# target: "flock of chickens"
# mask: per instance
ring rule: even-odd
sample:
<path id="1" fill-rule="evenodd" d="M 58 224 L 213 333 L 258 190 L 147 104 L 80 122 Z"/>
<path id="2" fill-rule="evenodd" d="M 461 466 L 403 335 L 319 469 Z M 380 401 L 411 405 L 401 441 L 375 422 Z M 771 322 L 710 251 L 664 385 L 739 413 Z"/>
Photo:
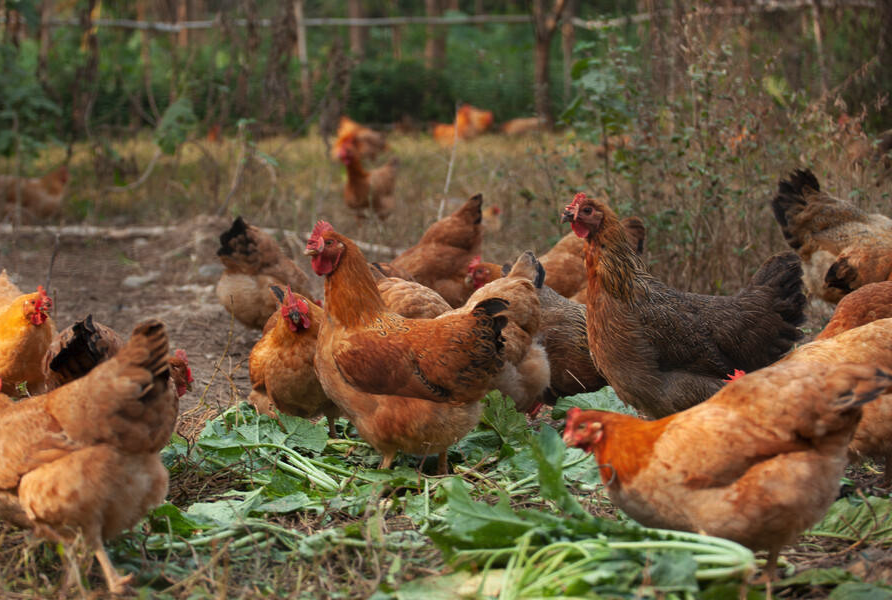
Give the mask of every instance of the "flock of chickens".
<path id="1" fill-rule="evenodd" d="M 821 517 L 835 497 L 846 463 L 866 457 L 885 460 L 887 485 L 892 467 L 892 220 L 823 193 L 813 173 L 803 169 L 782 180 L 771 207 L 793 251 L 769 256 L 746 287 L 733 296 L 707 296 L 674 290 L 649 274 L 642 258 L 645 223 L 635 216 L 621 221 L 604 200 L 578 193 L 560 214 L 573 230 L 541 258 L 528 251 L 506 266 L 481 260 L 484 212 L 481 195 L 472 197 L 450 215 L 432 224 L 416 244 L 387 263 L 369 263 L 356 243 L 320 220 L 305 245 L 315 274 L 324 278 L 324 298 L 311 297 L 308 277 L 268 234 L 239 217 L 220 237 L 218 255 L 225 268 L 216 290 L 220 302 L 241 323 L 264 332 L 249 355 L 250 401 L 260 413 L 327 418 L 330 435 L 337 436 L 336 418 L 343 415 L 382 456 L 381 468 L 389 468 L 399 452 L 439 456 L 438 472 L 448 473 L 447 450 L 480 422 L 483 395 L 497 388 L 531 416 L 558 398 L 610 385 L 642 418 L 607 412 L 570 410 L 564 433 L 566 443 L 594 453 L 611 500 L 643 525 L 708 533 L 769 552 L 766 576 L 773 575 L 780 548 Z M 56 335 L 45 291 L 23 294 L 3 274 L 0 278 L 0 447 L 0 518 L 51 539 L 71 542 L 80 534 L 98 558 L 111 593 L 121 593 L 130 581 L 113 569 L 101 542 L 133 525 L 166 495 L 167 475 L 158 454 L 173 432 L 179 401 L 193 379 L 183 350 L 170 355 L 164 324 L 153 320 L 137 325 L 127 343 L 89 316 Z M 802 282 L 812 295 L 838 304 L 831 321 L 813 342 L 797 347 L 806 304 Z M 350 169 L 377 141 L 356 129 L 340 138 L 334 152 Z M 366 204 L 382 217 L 388 206 L 383 196 Z M 70 567 L 69 583 L 79 582 L 78 569 Z"/>

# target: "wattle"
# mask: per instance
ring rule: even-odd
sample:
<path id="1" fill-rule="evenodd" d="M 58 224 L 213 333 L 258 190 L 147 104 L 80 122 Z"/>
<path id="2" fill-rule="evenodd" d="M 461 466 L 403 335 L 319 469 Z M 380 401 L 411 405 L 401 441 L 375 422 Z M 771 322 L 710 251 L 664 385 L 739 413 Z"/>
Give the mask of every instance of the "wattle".
<path id="1" fill-rule="evenodd" d="M 313 270 L 317 275 L 321 276 L 329 274 L 334 270 L 334 266 L 333 262 L 320 254 L 312 257 L 311 264 Z"/>
<path id="2" fill-rule="evenodd" d="M 588 237 L 590 233 L 589 229 L 581 223 L 575 221 L 571 223 L 571 228 L 574 233 L 579 237 L 584 239 Z"/>

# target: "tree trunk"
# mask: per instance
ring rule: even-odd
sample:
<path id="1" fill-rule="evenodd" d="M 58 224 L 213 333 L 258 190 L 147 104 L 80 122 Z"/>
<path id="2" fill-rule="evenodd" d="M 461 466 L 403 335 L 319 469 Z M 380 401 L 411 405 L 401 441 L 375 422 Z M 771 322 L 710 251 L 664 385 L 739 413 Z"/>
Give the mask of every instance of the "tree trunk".
<path id="1" fill-rule="evenodd" d="M 349 28 L 350 52 L 361 61 L 364 57 L 365 47 L 367 39 L 368 31 L 366 27 L 351 25 Z M 364 17 L 362 4 L 362 0 L 348 0 L 347 7 L 348 18 L 355 19 L 360 19 Z"/>
<path id="2" fill-rule="evenodd" d="M 99 58 L 98 38 L 93 23 L 94 11 L 98 10 L 97 0 L 89 0 L 79 14 L 79 23 L 82 34 L 82 52 L 86 53 L 86 61 L 77 68 L 72 94 L 72 111 L 74 130 L 75 134 L 88 135 L 89 117 L 97 90 L 97 85 Z"/>
<path id="3" fill-rule="evenodd" d="M 573 60 L 572 52 L 575 41 L 575 28 L 572 23 L 572 19 L 576 16 L 576 0 L 568 0 L 564 9 L 563 21 L 561 26 L 562 42 L 563 66 L 563 99 L 566 104 L 570 101 L 572 90 L 572 79 L 571 75 Z"/>
<path id="4" fill-rule="evenodd" d="M 188 0 L 179 0 L 177 6 L 177 23 L 185 23 L 188 19 Z M 184 47 L 188 46 L 189 37 L 189 33 L 187 29 L 183 28 L 177 33 L 177 45 L 180 47 Z"/>
<path id="5" fill-rule="evenodd" d="M 293 8 L 297 31 L 296 50 L 300 67 L 301 108 L 300 109 L 301 114 L 305 119 L 310 113 L 312 95 L 307 45 L 307 31 L 304 19 L 304 13 L 303 0 L 294 0 Z"/>
<path id="6" fill-rule="evenodd" d="M 546 11 L 545 4 L 547 0 L 533 0 L 532 8 L 534 28 L 536 41 L 534 48 L 534 99 L 537 116 L 548 128 L 552 128 L 554 120 L 551 109 L 550 94 L 549 70 L 550 45 L 565 5 L 565 0 L 555 0 L 552 11 Z"/>
<path id="7" fill-rule="evenodd" d="M 427 35 L 425 45 L 425 64 L 427 68 L 443 68 L 445 64 L 446 30 L 444 26 L 430 25 L 426 25 L 426 32 Z M 428 17 L 437 17 L 442 16 L 443 12 L 442 0 L 425 0 L 426 13 Z"/>

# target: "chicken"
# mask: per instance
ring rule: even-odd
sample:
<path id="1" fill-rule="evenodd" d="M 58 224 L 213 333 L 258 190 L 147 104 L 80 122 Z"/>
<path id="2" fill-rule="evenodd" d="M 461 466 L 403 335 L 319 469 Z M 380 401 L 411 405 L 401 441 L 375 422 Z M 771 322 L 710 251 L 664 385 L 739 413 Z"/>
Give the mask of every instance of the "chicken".
<path id="1" fill-rule="evenodd" d="M 276 303 L 269 293 L 269 285 L 277 285 L 284 288 L 289 286 L 303 295 L 308 296 L 308 277 L 292 260 L 287 257 L 274 239 L 258 228 L 248 224 L 240 217 L 236 217 L 230 229 L 220 235 L 221 247 L 216 252 L 225 268 L 216 289 L 217 299 L 238 321 L 251 328 L 262 329 L 276 309 Z"/>
<path id="2" fill-rule="evenodd" d="M 179 405 L 169 386 L 168 340 L 163 323 L 148 321 L 136 327 L 128 343 L 112 358 L 93 369 L 89 374 L 49 393 L 17 403 L 1 412 L 0 443 L 4 450 L 0 457 L 0 516 L 33 529 L 41 536 L 54 541 L 74 542 L 76 535 L 82 535 L 89 549 L 96 553 L 111 594 L 123 594 L 133 575 L 121 577 L 113 567 L 103 547 L 103 541 L 136 524 L 152 506 L 161 504 L 167 492 L 168 473 L 158 453 L 171 437 Z M 67 574 L 69 584 L 78 578 L 74 563 Z"/>
<path id="3" fill-rule="evenodd" d="M 816 341 L 833 337 L 839 333 L 878 320 L 892 317 L 892 282 L 879 282 L 866 285 L 846 296 L 838 303 L 831 319 L 820 333 L 815 337 Z"/>
<path id="4" fill-rule="evenodd" d="M 15 299 L 24 293 L 13 283 L 5 269 L 0 272 L 0 307 L 4 307 Z"/>
<path id="5" fill-rule="evenodd" d="M 375 278 L 377 288 L 388 310 L 407 318 L 416 319 L 432 319 L 452 309 L 450 305 L 438 294 L 433 290 L 416 282 L 394 277 L 384 277 L 381 272 L 373 269 L 372 273 Z"/>
<path id="6" fill-rule="evenodd" d="M 892 280 L 892 219 L 880 214 L 869 214 L 847 201 L 835 198 L 821 191 L 817 179 L 810 170 L 796 170 L 786 179 L 779 182 L 778 193 L 771 202 L 774 214 L 788 243 L 802 258 L 805 283 L 811 295 L 835 304 L 846 294 L 868 283 Z"/>
<path id="7" fill-rule="evenodd" d="M 503 313 L 509 321 L 502 331 L 504 341 L 504 366 L 498 373 L 493 382 L 494 387 L 514 401 L 518 411 L 535 413 L 541 404 L 551 376 L 548 358 L 539 333 L 541 312 L 536 284 L 541 282 L 537 261 L 530 251 L 520 256 L 504 277 L 494 279 L 476 290 L 462 307 L 445 314 L 449 315 L 470 313 L 488 298 L 502 298 L 509 303 Z"/>
<path id="8" fill-rule="evenodd" d="M 586 305 L 565 298 L 546 285 L 537 285 L 541 311 L 540 331 L 544 347 L 549 361 L 551 374 L 549 387 L 543 399 L 544 403 L 552 405 L 558 397 L 565 397 L 585 392 L 594 392 L 607 385 L 607 381 L 594 365 L 589 349 L 586 322 Z M 541 279 L 548 279 L 540 264 Z"/>
<path id="9" fill-rule="evenodd" d="M 0 308 L 0 376 L 3 380 L 1 391 L 9 395 L 17 395 L 17 385 L 26 384 L 28 393 L 33 394 L 42 392 L 45 384 L 45 377 L 42 367 L 42 361 L 55 333 L 55 324 L 48 314 L 52 307 L 52 302 L 41 285 L 36 292 L 19 296 Z"/>
<path id="10" fill-rule="evenodd" d="M 250 352 L 249 369 L 252 388 L 248 400 L 260 413 L 275 417 L 273 405 L 285 414 L 308 418 L 324 414 L 327 418 L 330 436 L 336 437 L 335 421 L 339 415 L 338 409 L 325 394 L 315 374 L 313 365 L 320 325 L 323 318 L 323 310 L 311 302 L 288 289 L 284 291 L 277 286 L 271 286 L 271 292 L 276 300 L 278 309 L 269 319 L 262 337 Z"/>
<path id="11" fill-rule="evenodd" d="M 482 238 L 481 213 L 482 195 L 478 194 L 468 200 L 452 214 L 432 224 L 425 232 L 417 244 L 403 252 L 391 261 L 390 266 L 407 272 L 418 282 L 436 291 L 453 307 L 462 306 L 470 293 L 466 285 L 467 268 L 473 259 L 481 254 Z"/>
<path id="12" fill-rule="evenodd" d="M 42 360 L 43 369 L 46 379 L 46 390 L 51 391 L 84 376 L 99 364 L 116 355 L 125 343 L 114 330 L 93 320 L 92 315 L 88 314 L 83 320 L 78 321 L 55 336 Z M 173 356 L 168 357 L 171 385 L 178 398 L 190 390 L 193 379 L 186 352 L 178 348 Z"/>
<path id="13" fill-rule="evenodd" d="M 465 278 L 466 287 L 470 287 L 471 290 L 477 290 L 489 283 L 501 277 L 502 266 L 492 263 L 482 262 L 479 254 L 468 264 L 468 273 Z"/>
<path id="14" fill-rule="evenodd" d="M 385 219 L 396 209 L 396 200 L 394 193 L 397 170 L 399 163 L 398 158 L 392 158 L 381 167 L 367 171 L 363 168 L 355 140 L 349 138 L 340 143 L 338 151 L 338 157 L 345 166 L 347 173 L 347 181 L 344 191 L 344 197 L 347 207 L 355 213 L 358 219 L 365 217 L 365 209 L 370 208 L 379 219 Z"/>
<path id="15" fill-rule="evenodd" d="M 781 362 L 794 362 L 825 366 L 847 362 L 879 364 L 883 369 L 892 370 L 892 282 L 879 282 L 864 286 L 844 297 L 839 303 L 829 323 L 813 342 L 799 347 L 784 358 Z M 850 446 L 850 454 L 853 461 L 861 457 L 869 457 L 884 463 L 884 482 L 886 486 L 892 484 L 892 386 L 876 400 L 863 408 L 863 415 Z"/>
<path id="16" fill-rule="evenodd" d="M 611 412 L 569 410 L 563 440 L 594 454 L 612 502 L 644 526 L 699 532 L 732 540 L 755 550 L 767 549 L 769 553 L 765 571 L 769 578 L 774 574 L 780 549 L 805 529 L 819 520 L 836 497 L 846 463 L 846 450 L 861 416 L 860 406 L 876 398 L 892 381 L 892 374 L 870 365 L 837 365 L 817 372 L 811 364 L 776 364 L 734 380 L 707 401 L 681 412 L 651 422 Z"/>
<path id="17" fill-rule="evenodd" d="M 491 377 L 501 369 L 504 358 L 504 342 L 501 332 L 508 322 L 502 314 L 508 303 L 501 298 L 491 298 L 477 304 L 469 314 L 460 314 L 431 319 L 406 319 L 387 310 L 362 253 L 352 241 L 334 231 L 331 225 L 320 221 L 314 228 L 306 248 L 316 274 L 325 277 L 324 317 L 318 336 L 315 363 L 315 371 L 327 396 L 339 406 L 363 438 L 382 454 L 381 468 L 388 468 L 398 451 L 422 454 L 439 454 L 440 473 L 446 470 L 446 449 L 461 438 L 478 423 L 482 409 L 479 401 L 490 387 Z"/>
<path id="18" fill-rule="evenodd" d="M 477 108 L 466 104 L 460 110 L 466 110 L 474 135 L 479 135 L 487 131 L 492 126 L 494 118 L 492 111 Z"/>
<path id="19" fill-rule="evenodd" d="M 501 126 L 501 130 L 505 135 L 518 136 L 533 132 L 537 132 L 543 130 L 543 126 L 538 117 L 528 117 L 524 118 L 517 118 L 504 122 Z"/>
<path id="20" fill-rule="evenodd" d="M 748 286 L 733 296 L 711 296 L 680 292 L 667 286 L 649 274 L 641 258 L 629 245 L 624 229 L 614 212 L 602 201 L 578 194 L 564 212 L 561 220 L 571 221 L 573 232 L 586 240 L 586 268 L 588 273 L 587 322 L 589 345 L 595 364 L 622 401 L 653 417 L 662 417 L 707 399 L 723 386 L 722 378 L 735 369 L 751 371 L 772 363 L 789 350 L 802 335 L 797 326 L 804 321 L 803 311 L 806 301 L 801 291 L 802 270 L 797 256 L 791 252 L 770 257 L 756 273 Z"/>
<path id="21" fill-rule="evenodd" d="M 45 219 L 59 214 L 69 179 L 69 173 L 67 167 L 63 165 L 40 178 L 21 178 L 9 175 L 0 175 L 0 202 L 2 202 L 2 213 L 11 218 L 15 211 L 17 194 L 21 193 L 21 205 L 23 221 L 33 221 L 37 219 Z"/>
<path id="22" fill-rule="evenodd" d="M 339 123 L 336 140 L 332 148 L 331 155 L 333 159 L 340 160 L 339 153 L 342 146 L 348 143 L 353 144 L 360 159 L 373 159 L 387 148 L 384 134 L 363 126 L 346 116 L 341 116 Z"/>
<path id="23" fill-rule="evenodd" d="M 52 390 L 85 375 L 97 365 L 118 352 L 123 345 L 123 341 L 115 331 L 99 323 L 94 323 L 92 315 L 88 314 L 84 319 L 75 323 L 55 336 L 43 358 L 43 369 L 46 379 L 47 390 Z"/>
<path id="24" fill-rule="evenodd" d="M 459 139 L 465 140 L 471 138 L 476 135 L 469 110 L 466 104 L 458 109 L 454 123 L 450 124 L 437 124 L 433 127 L 432 134 L 435 140 L 443 147 L 452 147 L 455 142 L 456 131 Z"/>
<path id="25" fill-rule="evenodd" d="M 483 229 L 488 233 L 494 234 L 500 232 L 502 227 L 501 215 L 502 211 L 499 206 L 492 205 L 487 207 L 482 210 L 482 221 Z"/>
<path id="26" fill-rule="evenodd" d="M 562 238 L 548 252 L 538 258 L 546 272 L 545 284 L 563 296 L 584 303 L 587 287 L 587 277 L 584 258 L 585 254 L 585 241 L 571 232 Z M 646 231 L 642 218 L 635 216 L 625 218 L 621 222 L 625 230 L 629 245 L 633 247 L 638 254 L 643 254 Z"/>

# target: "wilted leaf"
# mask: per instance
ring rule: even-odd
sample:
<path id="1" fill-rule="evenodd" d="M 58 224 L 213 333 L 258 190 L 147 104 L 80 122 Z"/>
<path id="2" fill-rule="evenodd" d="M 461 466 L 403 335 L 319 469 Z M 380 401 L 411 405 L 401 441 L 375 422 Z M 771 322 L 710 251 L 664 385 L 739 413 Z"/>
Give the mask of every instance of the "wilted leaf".
<path id="1" fill-rule="evenodd" d="M 892 499 L 870 496 L 866 503 L 858 497 L 850 497 L 837 500 L 830 508 L 822 521 L 806 532 L 806 535 L 823 536 L 845 539 L 854 541 L 863 539 L 867 541 L 888 540 L 892 541 Z"/>

